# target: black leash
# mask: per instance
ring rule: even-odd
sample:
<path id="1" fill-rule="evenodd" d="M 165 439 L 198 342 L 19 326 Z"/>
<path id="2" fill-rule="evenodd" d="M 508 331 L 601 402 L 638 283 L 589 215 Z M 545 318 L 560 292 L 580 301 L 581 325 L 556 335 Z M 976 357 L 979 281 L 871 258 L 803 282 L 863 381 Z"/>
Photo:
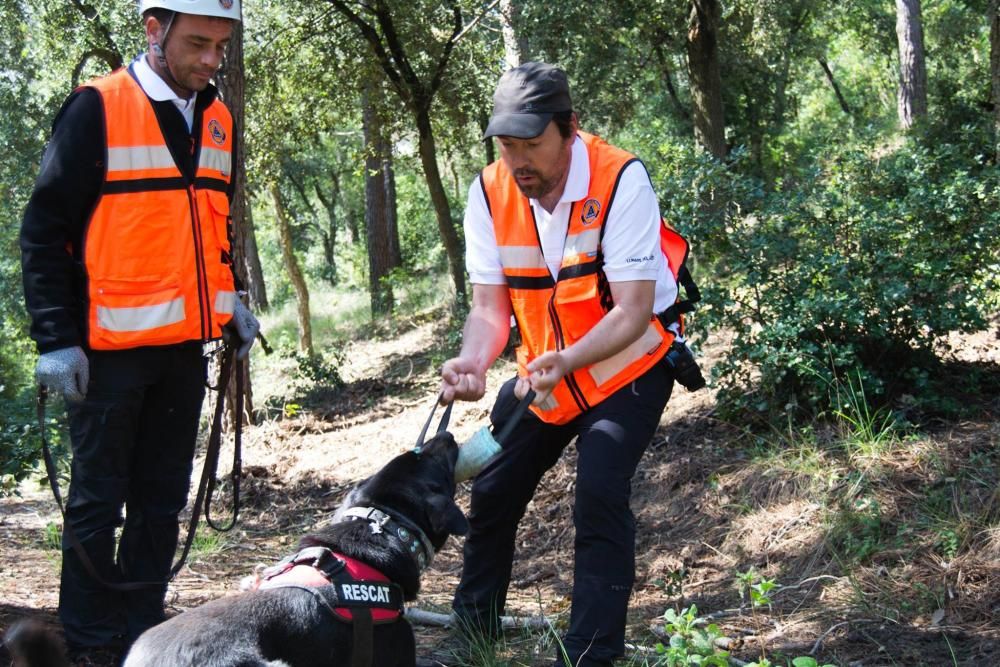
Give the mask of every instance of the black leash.
<path id="1" fill-rule="evenodd" d="M 39 385 L 36 410 L 40 430 L 43 457 L 49 484 L 63 518 L 63 533 L 88 573 L 94 580 L 106 588 L 123 592 L 163 586 L 173 579 L 183 566 L 193 543 L 203 502 L 207 521 L 215 530 L 224 530 L 215 526 L 209 517 L 212 496 L 215 488 L 215 478 L 221 446 L 221 427 L 226 393 L 236 354 L 236 348 L 226 344 L 223 348 L 223 357 L 217 389 L 218 397 L 197 497 L 194 505 L 182 554 L 164 581 L 150 582 L 108 582 L 100 575 L 66 517 L 65 509 L 58 483 L 55 463 L 45 433 L 45 407 L 48 396 L 48 387 Z M 237 364 L 237 409 L 235 419 L 235 446 L 233 470 L 234 498 L 232 523 L 224 531 L 231 530 L 237 519 L 239 508 L 239 484 L 241 473 L 241 442 L 243 399 L 242 365 Z"/>
<path id="2" fill-rule="evenodd" d="M 432 410 L 419 435 L 415 446 L 414 451 L 418 453 L 422 450 L 426 434 L 429 428 L 441 398 L 441 394 L 439 394 L 432 407 Z M 453 401 L 449 401 L 438 425 L 437 435 L 447 430 L 453 405 Z"/>
<path id="3" fill-rule="evenodd" d="M 534 389 L 529 389 L 525 395 L 515 407 L 506 423 L 499 433 L 494 430 L 492 433 L 494 439 L 498 444 L 502 444 L 511 434 L 523 417 L 536 395 Z"/>
<path id="4" fill-rule="evenodd" d="M 244 405 L 244 386 L 243 365 L 235 361 L 236 350 L 234 346 L 228 355 L 228 359 L 235 369 L 236 380 L 234 438 L 234 458 L 231 471 L 231 479 L 233 491 L 233 506 L 231 523 L 224 527 L 216 525 L 211 516 L 211 502 L 216 486 L 216 475 L 220 446 L 211 447 L 214 438 L 221 443 L 221 425 L 225 388 L 221 388 L 209 440 L 210 444 L 206 455 L 205 468 L 209 467 L 208 453 L 214 454 L 211 466 L 213 474 L 208 477 L 204 508 L 206 524 L 218 532 L 228 532 L 234 528 L 237 522 L 240 505 L 240 487 L 242 472 L 242 428 Z M 228 373 L 220 376 L 220 385 L 230 377 Z M 185 556 L 189 546 L 185 545 Z M 202 482 L 206 481 L 203 475 Z"/>
<path id="5" fill-rule="evenodd" d="M 496 442 L 500 444 L 509 437 L 528 409 L 537 394 L 530 388 L 525 395 L 514 408 L 509 419 L 499 433 L 495 431 L 490 432 Z M 440 393 L 432 407 L 431 412 L 418 437 L 414 451 L 419 453 L 423 446 L 426 434 L 429 428 L 441 398 Z M 449 402 L 446 407 L 438 426 L 437 434 L 446 431 L 449 423 L 453 402 Z"/>

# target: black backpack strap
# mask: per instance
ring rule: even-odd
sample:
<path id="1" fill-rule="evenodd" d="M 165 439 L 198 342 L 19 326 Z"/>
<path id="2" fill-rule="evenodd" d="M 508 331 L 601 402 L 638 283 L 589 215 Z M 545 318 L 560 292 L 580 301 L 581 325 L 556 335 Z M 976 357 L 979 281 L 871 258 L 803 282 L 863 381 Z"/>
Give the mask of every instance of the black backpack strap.
<path id="1" fill-rule="evenodd" d="M 701 300 L 700 292 L 690 273 L 685 262 L 678 271 L 678 284 L 684 288 L 686 299 L 679 300 L 662 312 L 656 315 L 665 328 L 676 322 L 680 321 L 682 315 L 696 309 L 695 304 Z"/>

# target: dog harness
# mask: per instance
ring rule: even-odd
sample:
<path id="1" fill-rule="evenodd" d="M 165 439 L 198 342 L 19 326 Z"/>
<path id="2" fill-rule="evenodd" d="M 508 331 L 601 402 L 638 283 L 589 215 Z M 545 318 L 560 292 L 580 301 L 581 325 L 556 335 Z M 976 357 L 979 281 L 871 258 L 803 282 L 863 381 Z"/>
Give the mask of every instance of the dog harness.
<path id="1" fill-rule="evenodd" d="M 262 571 L 251 590 L 266 590 L 280 588 L 296 588 L 311 594 L 336 620 L 353 625 L 352 667 L 371 667 L 373 655 L 373 625 L 400 621 L 403 611 L 404 594 L 400 586 L 392 582 L 383 574 L 367 564 L 319 545 L 303 549 Z M 372 534 L 388 533 L 398 538 L 421 572 L 434 558 L 434 549 L 426 535 L 411 521 L 374 507 L 352 507 L 341 515 L 345 521 L 367 520 Z"/>
<path id="2" fill-rule="evenodd" d="M 317 546 L 303 549 L 262 572 L 261 577 L 253 588 L 259 590 L 282 588 L 294 588 L 307 592 L 338 621 L 351 624 L 353 628 L 352 667 L 371 667 L 373 663 L 373 629 L 375 624 L 393 623 L 400 620 L 403 610 L 403 593 L 401 588 L 371 566 L 323 547 Z"/>
<path id="3" fill-rule="evenodd" d="M 338 620 L 350 623 L 356 618 L 354 612 L 359 609 L 370 609 L 372 621 L 376 623 L 394 622 L 400 618 L 403 608 L 403 594 L 401 588 L 371 566 L 323 547 L 317 546 L 304 549 L 284 559 L 261 573 L 261 580 L 255 589 L 262 590 L 290 587 L 307 588 L 333 587 L 332 595 L 323 598 L 323 606 L 329 609 Z"/>

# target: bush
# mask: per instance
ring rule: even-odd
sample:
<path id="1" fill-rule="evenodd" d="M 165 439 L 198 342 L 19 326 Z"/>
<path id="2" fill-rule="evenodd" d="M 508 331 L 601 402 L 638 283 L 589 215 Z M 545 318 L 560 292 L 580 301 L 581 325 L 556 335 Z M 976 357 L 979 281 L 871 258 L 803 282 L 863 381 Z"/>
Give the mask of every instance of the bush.
<path id="1" fill-rule="evenodd" d="M 35 358 L 31 341 L 25 334 L 27 327 L 23 311 L 9 293 L 0 297 L 0 340 L 4 341 L 0 349 L 0 496 L 14 491 L 18 482 L 30 473 L 39 457 L 38 430 L 35 415 L 34 386 L 32 381 L 31 366 Z M 8 272 L 3 266 L 4 283 L 11 283 L 13 271 Z"/>
<path id="2" fill-rule="evenodd" d="M 915 138 L 894 147 L 868 145 L 843 147 L 815 161 L 811 169 L 767 192 L 759 181 L 742 174 L 740 153 L 728 167 L 677 149 L 662 162 L 659 191 L 667 196 L 663 214 L 680 222 L 702 262 L 695 275 L 703 285 L 704 303 L 694 320 L 699 329 L 728 329 L 735 333 L 733 350 L 715 369 L 723 412 L 752 410 L 771 417 L 795 407 L 811 415 L 843 407 L 842 389 L 848 375 L 859 378 L 871 398 L 882 401 L 904 393 L 927 405 L 934 400 L 935 345 L 949 332 L 982 330 L 996 301 L 1000 213 L 995 206 L 1000 190 L 996 168 L 958 144 L 923 142 Z"/>

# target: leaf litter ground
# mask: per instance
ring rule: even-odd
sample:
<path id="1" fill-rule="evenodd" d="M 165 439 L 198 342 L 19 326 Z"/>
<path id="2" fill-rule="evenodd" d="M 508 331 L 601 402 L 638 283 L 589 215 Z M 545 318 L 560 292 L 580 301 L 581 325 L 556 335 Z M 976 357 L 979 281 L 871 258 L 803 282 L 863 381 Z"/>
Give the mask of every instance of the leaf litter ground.
<path id="1" fill-rule="evenodd" d="M 1000 665 L 1000 500 L 998 462 L 1000 391 L 974 397 L 971 419 L 934 425 L 919 438 L 903 442 L 889 455 L 853 466 L 854 474 L 838 475 L 835 464 L 806 469 L 778 457 L 768 466 L 748 453 L 748 434 L 715 418 L 712 392 L 689 393 L 678 387 L 633 481 L 633 509 L 638 522 L 637 573 L 627 632 L 631 664 L 642 665 L 661 636 L 664 610 L 697 604 L 699 616 L 719 625 L 736 664 L 757 659 L 763 649 L 775 665 L 805 654 L 835 665 Z M 442 317 L 427 317 L 397 335 L 351 343 L 344 353 L 343 389 L 312 387 L 293 399 L 298 408 L 283 411 L 245 433 L 242 519 L 234 532 L 205 541 L 168 589 L 168 614 L 179 613 L 217 597 L 239 594 L 239 582 L 259 564 L 271 564 L 293 550 L 300 535 L 328 521 L 347 489 L 413 444 L 434 401 Z M 568 623 L 572 578 L 574 451 L 571 446 L 542 482 L 521 525 L 507 613 L 520 616 L 545 614 L 559 631 Z M 0 632 L 20 617 L 33 616 L 56 627 L 59 556 L 52 539 L 60 518 L 42 484 L 25 484 L 21 497 L 0 499 Z M 445 614 L 461 570 L 461 541 L 452 538 L 425 575 L 417 608 Z M 541 665 L 552 662 L 552 633 L 508 632 L 496 664 Z M 461 443 L 487 423 L 491 397 L 515 368 L 503 361 L 490 372 L 488 396 L 476 404 L 457 404 L 449 428 Z M 913 522 L 927 514 L 928 498 L 937 498 L 969 516 L 975 530 L 953 536 L 955 543 L 945 550 L 929 536 L 949 537 L 948 529 L 920 532 Z M 990 332 L 958 341 L 955 364 L 976 364 L 997 375 L 1000 350 L 997 334 Z M 446 628 L 415 626 L 420 653 L 452 665 L 463 661 Z M 878 503 L 877 522 L 840 525 L 824 497 Z M 761 578 L 777 581 L 769 606 L 753 609 L 736 588 L 736 574 L 752 570 Z M 702 347 L 707 366 L 726 349 L 723 340 Z M 215 505 L 216 520 L 224 520 L 228 497 L 224 492 Z M 971 488 L 954 484 L 972 474 L 984 482 Z M 467 508 L 469 483 L 459 488 L 458 503 Z M 865 494 L 837 486 L 865 484 Z M 0 648 L 0 666 L 10 662 Z"/>

